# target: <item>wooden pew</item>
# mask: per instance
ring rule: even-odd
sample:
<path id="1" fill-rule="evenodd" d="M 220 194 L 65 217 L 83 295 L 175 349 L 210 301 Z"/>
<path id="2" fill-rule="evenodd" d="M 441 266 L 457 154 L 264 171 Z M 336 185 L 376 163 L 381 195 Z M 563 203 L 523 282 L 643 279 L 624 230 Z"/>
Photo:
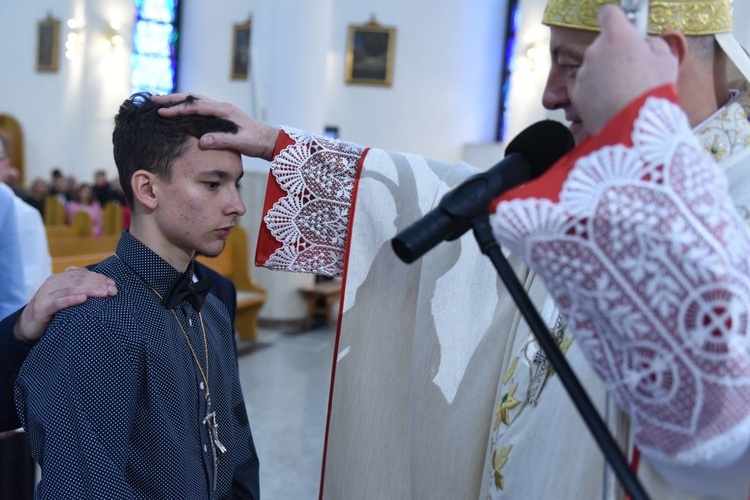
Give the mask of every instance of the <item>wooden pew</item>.
<path id="1" fill-rule="evenodd" d="M 115 252 L 100 252 L 98 253 L 89 253 L 74 255 L 60 256 L 52 258 L 52 269 L 53 273 L 57 273 L 65 271 L 69 266 L 80 267 L 84 267 L 101 262 L 113 254 Z"/>
<path id="2" fill-rule="evenodd" d="M 109 252 L 110 255 L 115 253 L 116 247 L 121 235 L 113 236 L 103 236 L 99 237 L 87 236 L 80 237 L 74 236 L 50 237 L 48 231 L 48 244 L 51 257 L 75 256 L 77 255 L 98 253 Z"/>
<path id="3" fill-rule="evenodd" d="M 232 281 L 237 289 L 237 310 L 235 320 L 235 328 L 239 337 L 243 340 L 257 341 L 258 317 L 259 311 L 266 299 L 265 290 L 253 281 L 250 274 L 247 233 L 241 226 L 235 226 L 227 240 L 225 248 L 219 256 L 212 258 L 200 256 L 198 260 Z M 49 241 L 54 273 L 62 272 L 70 266 L 83 267 L 100 262 L 114 254 L 119 237 L 103 236 L 99 238 L 90 237 L 80 238 L 63 238 Z"/>
<path id="4" fill-rule="evenodd" d="M 80 212 L 75 214 L 70 224 L 61 223 L 49 224 L 45 221 L 45 227 L 48 240 L 64 237 L 77 237 L 92 236 L 93 222 L 90 215 L 85 212 Z"/>
<path id="5" fill-rule="evenodd" d="M 45 225 L 55 226 L 56 225 L 65 225 L 67 217 L 66 218 L 65 208 L 57 196 L 52 195 L 45 198 L 44 211 L 44 219 Z"/>
<path id="6" fill-rule="evenodd" d="M 299 288 L 300 293 L 305 297 L 308 303 L 307 312 L 304 324 L 305 329 L 309 329 L 312 325 L 313 320 L 316 315 L 323 315 L 326 320 L 326 325 L 330 326 L 336 324 L 337 320 L 333 316 L 333 306 L 340 301 L 341 288 L 342 284 L 341 279 L 335 279 L 330 281 L 324 281 Z"/>
<path id="7" fill-rule="evenodd" d="M 50 241 L 59 238 L 77 237 L 74 229 L 71 225 L 63 224 L 45 225 L 47 239 Z"/>
<path id="8" fill-rule="evenodd" d="M 120 204 L 112 202 L 107 202 L 103 208 L 103 235 L 114 235 L 119 237 L 123 229 L 123 208 Z"/>

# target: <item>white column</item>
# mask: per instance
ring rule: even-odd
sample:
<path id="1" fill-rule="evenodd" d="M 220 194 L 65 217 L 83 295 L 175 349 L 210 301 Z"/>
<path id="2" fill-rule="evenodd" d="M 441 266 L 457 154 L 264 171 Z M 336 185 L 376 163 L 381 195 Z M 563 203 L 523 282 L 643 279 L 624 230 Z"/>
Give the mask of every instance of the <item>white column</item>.
<path id="1" fill-rule="evenodd" d="M 257 92 L 259 99 L 257 117 L 274 126 L 287 125 L 305 129 L 315 133 L 322 133 L 325 121 L 325 95 L 331 14 L 331 0 L 263 0 L 256 2 L 253 17 L 253 45 L 257 47 L 273 47 L 273 52 L 255 51 L 256 62 L 253 66 L 257 73 L 253 83 L 258 85 Z M 253 278 L 267 290 L 268 299 L 260 314 L 261 319 L 276 321 L 298 320 L 304 318 L 307 304 L 297 290 L 302 285 L 311 283 L 314 278 L 310 275 L 275 272 L 253 267 Z M 251 247 L 254 254 L 268 172 L 268 163 L 256 160 L 245 160 L 246 172 L 243 184 L 243 197 L 249 209 L 242 222 L 251 236 Z"/>

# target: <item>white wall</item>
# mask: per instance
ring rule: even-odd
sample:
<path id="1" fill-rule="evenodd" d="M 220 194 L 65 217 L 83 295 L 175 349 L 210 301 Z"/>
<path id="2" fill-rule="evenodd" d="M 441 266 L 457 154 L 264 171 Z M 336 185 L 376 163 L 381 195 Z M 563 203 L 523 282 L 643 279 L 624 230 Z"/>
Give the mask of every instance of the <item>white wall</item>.
<path id="1" fill-rule="evenodd" d="M 254 97 L 259 96 L 269 123 L 288 124 L 320 132 L 325 124 L 338 125 L 344 138 L 386 148 L 413 151 L 446 160 L 459 160 L 463 143 L 490 141 L 494 128 L 501 50 L 504 0 L 475 0 L 468 9 L 462 0 L 435 0 L 428 9 L 415 0 L 385 0 L 377 3 L 345 0 L 221 0 L 213 2 L 183 1 L 180 78 L 178 87 L 232 102 L 259 118 L 261 110 L 254 107 Z M 128 47 L 132 25 L 131 0 L 32 0 L 24 2 L 0 1 L 0 69 L 0 111 L 17 117 L 26 135 L 26 180 L 47 175 L 54 165 L 87 180 L 98 167 L 114 171 L 111 156 L 110 128 L 119 103 L 129 94 L 129 64 L 127 53 L 109 53 L 98 45 L 110 20 L 121 20 Z M 344 61 L 347 24 L 366 22 L 374 12 L 380 23 L 397 28 L 393 87 L 387 88 L 344 84 Z M 34 65 L 36 23 L 50 12 L 62 21 L 61 46 L 69 30 L 64 22 L 73 16 L 85 20 L 83 50 L 76 61 L 60 60 L 60 72 L 50 74 L 36 73 Z M 249 81 L 232 81 L 229 77 L 231 24 L 243 21 L 253 13 L 253 39 L 257 88 Z"/>
<path id="2" fill-rule="evenodd" d="M 180 63 L 178 77 L 178 91 L 192 92 L 231 102 L 243 109 L 252 112 L 251 85 L 249 80 L 230 80 L 230 73 L 232 32 L 233 24 L 243 23 L 250 16 L 254 2 L 245 0 L 222 0 L 218 2 L 189 1 L 182 1 L 180 52 Z"/>
<path id="3" fill-rule="evenodd" d="M 51 167 L 60 166 L 68 173 L 75 173 L 82 179 L 91 180 L 93 171 L 100 167 L 114 172 L 111 149 L 111 125 L 117 104 L 128 91 L 129 68 L 127 56 L 103 50 L 99 43 L 110 19 L 120 19 L 126 22 L 133 9 L 129 0 L 111 0 L 107 2 L 88 0 L 60 0 L 53 2 L 30 1 L 24 2 L 0 2 L 0 73 L 0 112 L 12 115 L 20 122 L 25 136 L 26 182 L 35 176 L 48 177 Z M 61 55 L 59 72 L 55 73 L 39 73 L 35 72 L 36 23 L 46 17 L 48 12 L 61 20 L 61 52 L 64 52 L 64 40 L 69 30 L 64 22 L 70 17 L 86 18 L 86 40 L 78 59 L 69 62 Z"/>
<path id="4" fill-rule="evenodd" d="M 733 33 L 740 43 L 746 48 L 750 47 L 750 1 L 746 0 L 733 0 L 733 14 L 734 26 Z"/>
<path id="5" fill-rule="evenodd" d="M 461 160 L 465 150 L 482 155 L 473 145 L 493 141 L 502 61 L 505 0 L 434 0 L 428 4 L 415 0 L 221 0 L 209 1 L 187 0 L 183 1 L 179 88 L 233 103 L 250 114 L 274 125 L 285 124 L 321 133 L 325 125 L 338 126 L 343 139 L 381 148 L 413 152 L 448 161 Z M 129 95 L 129 59 L 127 51 L 111 53 L 99 45 L 110 20 L 121 21 L 126 47 L 130 46 L 133 10 L 131 0 L 29 0 L 22 2 L 0 1 L 0 113 L 12 114 L 22 125 L 25 135 L 26 182 L 37 176 L 48 177 L 50 169 L 57 166 L 83 180 L 91 180 L 95 169 L 104 168 L 115 174 L 111 150 L 112 120 L 121 101 Z M 539 45 L 541 58 L 533 70 L 518 67 L 512 76 L 510 114 L 507 137 L 513 137 L 531 123 L 547 117 L 562 119 L 558 113 L 548 113 L 539 104 L 549 63 L 548 30 L 539 24 L 546 0 L 521 0 L 519 51 L 531 38 Z M 389 87 L 348 85 L 343 81 L 348 24 L 365 24 L 374 13 L 380 24 L 397 28 L 393 85 Z M 85 20 L 83 50 L 75 61 L 61 60 L 58 74 L 36 73 L 34 61 L 36 23 L 50 12 L 63 21 L 61 45 L 69 30 L 63 25 L 70 16 Z M 253 14 L 253 79 L 233 82 L 229 76 L 232 26 Z M 267 166 L 264 162 L 245 160 L 255 182 L 244 191 L 249 210 L 242 223 L 254 234 L 260 221 L 261 194 Z M 750 2 L 744 0 L 735 6 L 735 32 L 742 43 L 750 44 Z M 293 284 L 278 293 L 291 298 L 296 278 L 283 278 Z M 495 144 L 484 157 L 490 166 L 498 149 Z M 259 270 L 255 275 L 273 287 L 273 279 Z"/>
<path id="6" fill-rule="evenodd" d="M 339 126 L 342 138 L 388 149 L 414 152 L 449 161 L 460 159 L 463 145 L 468 142 L 483 142 L 492 140 L 495 126 L 502 53 L 502 32 L 504 25 L 504 0 L 474 0 L 470 5 L 460 0 L 433 0 L 427 9 L 422 1 L 383 0 L 375 7 L 368 2 L 352 2 L 345 0 L 334 0 L 334 20 L 331 33 L 331 61 L 328 94 L 328 123 Z M 393 86 L 388 88 L 348 85 L 344 83 L 344 55 L 348 24 L 366 22 L 374 11 L 380 24 L 397 28 Z"/>
<path id="7" fill-rule="evenodd" d="M 285 124 L 321 133 L 325 125 L 339 126 L 342 138 L 378 147 L 415 152 L 448 161 L 460 160 L 464 143 L 490 142 L 494 133 L 502 52 L 504 0 L 475 0 L 469 5 L 462 0 L 434 0 L 427 9 L 417 0 L 352 1 L 348 0 L 220 0 L 208 2 L 186 0 L 182 4 L 179 90 L 194 92 L 233 103 L 248 113 L 274 125 Z M 113 53 L 99 46 L 110 20 L 121 21 L 126 48 L 131 45 L 132 0 L 33 0 L 17 2 L 0 1 L 0 62 L 0 113 L 12 114 L 22 125 L 25 136 L 25 181 L 47 176 L 54 166 L 83 180 L 92 180 L 94 171 L 103 167 L 115 176 L 111 147 L 112 120 L 122 100 L 130 94 L 128 50 Z M 348 25 L 366 23 L 374 13 L 381 24 L 397 28 L 393 85 L 387 88 L 344 84 L 344 66 Z M 61 56 L 59 72 L 51 74 L 36 73 L 34 65 L 36 23 L 49 13 L 62 20 L 61 49 L 69 30 L 64 24 L 71 16 L 85 21 L 83 43 L 78 57 L 71 62 Z M 246 20 L 251 13 L 253 18 L 252 80 L 232 81 L 229 76 L 232 25 Z M 261 194 L 267 166 L 264 162 L 246 160 L 249 175 L 243 192 L 249 210 L 242 223 L 254 234 L 260 221 Z M 256 271 L 253 275 L 275 294 L 270 303 L 299 303 L 295 282 L 311 278 Z M 274 318 L 286 314 L 269 305 L 263 315 Z"/>
<path id="8" fill-rule="evenodd" d="M 374 146 L 419 153 L 447 161 L 461 159 L 464 145 L 491 141 L 495 127 L 505 0 L 434 0 L 427 9 L 417 0 L 352 1 L 348 0 L 221 0 L 207 2 L 183 1 L 179 89 L 197 92 L 234 103 L 251 114 L 275 124 L 287 124 L 319 132 L 325 124 L 339 126 L 342 138 Z M 129 54 L 104 51 L 99 44 L 109 20 L 121 20 L 127 46 L 132 25 L 132 0 L 31 0 L 23 2 L 0 1 L 0 111 L 17 117 L 26 135 L 26 180 L 47 175 L 54 165 L 87 180 L 98 167 L 113 171 L 110 136 L 113 117 L 120 102 L 129 94 Z M 397 28 L 393 87 L 356 86 L 344 84 L 344 62 L 347 24 L 367 22 L 373 13 L 381 24 Z M 530 124 L 549 115 L 539 103 L 548 64 L 547 52 L 548 30 L 539 24 L 545 0 L 523 0 L 519 44 L 523 48 L 524 38 L 532 36 L 543 50 L 534 72 L 520 68 L 512 75 L 509 138 Z M 61 57 L 59 73 L 36 73 L 34 63 L 36 23 L 50 13 L 63 20 L 61 44 L 69 31 L 63 22 L 72 16 L 85 20 L 85 42 L 79 58 L 71 62 Z M 257 85 L 250 81 L 232 81 L 229 77 L 231 26 L 253 14 L 254 73 Z M 750 2 L 737 0 L 735 7 L 735 33 L 742 44 L 750 45 Z"/>

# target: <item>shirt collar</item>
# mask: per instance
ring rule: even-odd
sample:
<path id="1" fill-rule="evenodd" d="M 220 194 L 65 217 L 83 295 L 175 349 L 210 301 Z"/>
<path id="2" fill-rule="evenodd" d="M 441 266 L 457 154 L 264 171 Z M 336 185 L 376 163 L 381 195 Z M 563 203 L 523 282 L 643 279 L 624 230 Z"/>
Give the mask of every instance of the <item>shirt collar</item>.
<path id="1" fill-rule="evenodd" d="M 149 287 L 153 289 L 163 297 L 181 273 L 126 230 L 124 230 L 117 246 L 117 255 L 124 263 L 129 268 Z M 187 271 L 192 280 L 194 270 L 194 261 L 190 261 Z"/>

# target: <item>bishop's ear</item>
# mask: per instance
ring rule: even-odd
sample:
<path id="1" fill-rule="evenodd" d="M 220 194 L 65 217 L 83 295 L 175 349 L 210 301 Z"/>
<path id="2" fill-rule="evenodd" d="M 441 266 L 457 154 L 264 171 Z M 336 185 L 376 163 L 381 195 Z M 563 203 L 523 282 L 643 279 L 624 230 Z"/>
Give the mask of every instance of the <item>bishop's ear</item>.
<path id="1" fill-rule="evenodd" d="M 133 192 L 135 202 L 141 204 L 148 210 L 152 210 L 156 208 L 158 204 L 156 185 L 155 186 L 156 176 L 154 173 L 143 170 L 138 170 L 133 175 L 131 179 L 131 185 Z"/>
<path id="2" fill-rule="evenodd" d="M 680 31 L 672 29 L 667 29 L 659 36 L 666 41 L 672 53 L 677 57 L 680 64 L 683 62 L 689 50 L 687 38 Z"/>

